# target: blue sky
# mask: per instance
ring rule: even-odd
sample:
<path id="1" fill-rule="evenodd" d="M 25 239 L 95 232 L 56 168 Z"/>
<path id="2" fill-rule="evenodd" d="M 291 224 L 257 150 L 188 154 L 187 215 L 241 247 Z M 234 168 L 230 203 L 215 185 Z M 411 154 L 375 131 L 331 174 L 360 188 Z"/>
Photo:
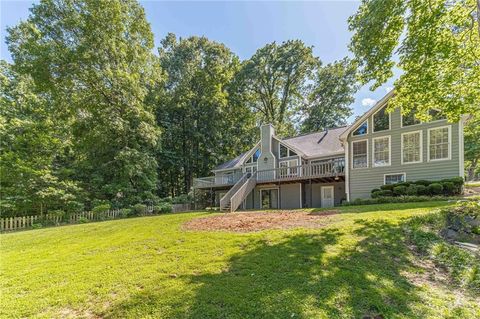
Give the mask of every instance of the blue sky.
<path id="1" fill-rule="evenodd" d="M 310 1 L 306 2 L 282 1 L 212 1 L 208 2 L 200 1 L 140 1 L 144 7 L 155 37 L 155 42 L 158 46 L 160 41 L 168 32 L 172 32 L 181 37 L 186 37 L 194 35 L 205 36 L 212 40 L 224 43 L 242 59 L 247 59 L 259 48 L 268 43 L 275 41 L 280 42 L 291 39 L 302 39 L 306 44 L 314 47 L 314 54 L 319 57 L 325 64 L 351 55 L 347 49 L 351 34 L 348 30 L 347 18 L 355 12 L 360 4 L 360 1 Z M 1 58 L 11 61 L 10 55 L 4 42 L 7 26 L 11 26 L 28 17 L 32 1 L 12 1 L 0 0 Z M 355 101 L 352 105 L 354 112 L 350 122 L 357 116 L 363 114 L 375 101 L 380 99 L 392 86 L 393 81 L 390 81 L 374 92 L 369 91 L 368 87 L 363 87 L 356 95 Z"/>

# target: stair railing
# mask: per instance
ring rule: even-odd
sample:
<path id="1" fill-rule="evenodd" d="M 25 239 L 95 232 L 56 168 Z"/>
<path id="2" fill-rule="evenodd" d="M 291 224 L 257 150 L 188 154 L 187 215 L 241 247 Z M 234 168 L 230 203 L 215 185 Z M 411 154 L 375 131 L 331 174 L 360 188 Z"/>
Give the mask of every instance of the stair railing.
<path id="1" fill-rule="evenodd" d="M 248 178 L 246 182 L 242 184 L 240 188 L 231 196 L 230 201 L 230 212 L 233 212 L 238 209 L 238 208 L 249 193 L 255 188 L 256 184 L 257 173 L 256 171 L 253 175 Z"/>
<path id="2" fill-rule="evenodd" d="M 252 173 L 245 173 L 234 185 L 220 200 L 220 210 L 224 210 L 230 202 L 230 199 L 237 191 L 243 184 L 248 178 L 251 174 Z"/>

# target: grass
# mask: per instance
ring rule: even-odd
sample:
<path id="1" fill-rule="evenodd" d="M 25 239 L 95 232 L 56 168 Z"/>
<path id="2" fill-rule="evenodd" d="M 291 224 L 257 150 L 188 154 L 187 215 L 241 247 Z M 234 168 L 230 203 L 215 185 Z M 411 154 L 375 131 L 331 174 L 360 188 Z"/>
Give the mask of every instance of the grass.
<path id="1" fill-rule="evenodd" d="M 480 318 L 479 297 L 457 289 L 446 282 L 426 278 L 430 270 L 419 263 L 406 244 L 402 227 L 410 217 L 428 214 L 437 207 L 448 205 L 444 202 L 428 202 L 340 207 L 342 214 L 330 216 L 328 225 L 321 229 L 272 230 L 253 233 L 205 232 L 183 231 L 181 226 L 185 221 L 213 213 L 199 212 L 137 218 L 36 230 L 1 235 L 1 283 L 0 317 L 11 318 L 25 317 L 54 318 L 77 317 L 98 318 L 361 318 L 366 315 L 381 315 L 385 318 Z"/>
<path id="2" fill-rule="evenodd" d="M 472 187 L 480 187 L 480 181 L 476 181 L 478 182 L 467 182 L 465 183 L 465 187 L 469 188 Z"/>

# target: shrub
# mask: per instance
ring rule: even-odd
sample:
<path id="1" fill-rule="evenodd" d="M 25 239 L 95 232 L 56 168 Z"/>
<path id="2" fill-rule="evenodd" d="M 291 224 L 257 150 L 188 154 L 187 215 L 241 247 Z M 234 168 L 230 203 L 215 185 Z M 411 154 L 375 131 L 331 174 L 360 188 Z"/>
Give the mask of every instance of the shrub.
<path id="1" fill-rule="evenodd" d="M 132 209 L 128 208 L 121 208 L 119 212 L 119 216 L 120 218 L 124 218 L 132 216 Z"/>
<path id="2" fill-rule="evenodd" d="M 377 192 L 382 190 L 380 188 L 376 188 L 371 191 L 372 194 L 376 192 Z"/>
<path id="3" fill-rule="evenodd" d="M 135 216 L 141 216 L 146 214 L 147 212 L 147 206 L 143 204 L 137 204 L 132 207 L 132 214 Z"/>
<path id="4" fill-rule="evenodd" d="M 402 196 L 406 195 L 407 191 L 407 186 L 402 185 L 398 185 L 394 187 L 393 192 L 395 196 Z"/>
<path id="5" fill-rule="evenodd" d="M 192 199 L 190 195 L 186 194 L 183 194 L 173 198 L 172 201 L 173 204 L 187 204 L 192 202 Z"/>
<path id="6" fill-rule="evenodd" d="M 432 183 L 427 187 L 429 195 L 438 195 L 442 194 L 443 190 L 443 188 L 442 184 L 438 183 Z"/>
<path id="7" fill-rule="evenodd" d="M 393 190 L 396 185 L 394 184 L 389 184 L 387 185 L 383 185 L 379 188 L 382 190 L 386 190 L 393 191 Z"/>
<path id="8" fill-rule="evenodd" d="M 99 214 L 104 213 L 110 210 L 111 207 L 110 204 L 106 203 L 108 204 L 103 204 L 96 206 L 92 209 L 92 212 L 95 214 Z"/>
<path id="9" fill-rule="evenodd" d="M 420 184 L 415 184 L 417 189 L 417 195 L 421 196 L 424 195 L 428 195 L 428 191 L 427 186 Z"/>
<path id="10" fill-rule="evenodd" d="M 411 196 L 415 196 L 419 195 L 418 192 L 418 190 L 419 186 L 423 186 L 421 185 L 412 184 L 408 186 L 406 190 L 406 195 Z"/>
<path id="11" fill-rule="evenodd" d="M 379 192 L 377 192 L 378 197 L 392 197 L 393 195 L 393 191 L 391 190 L 382 190 Z"/>
<path id="12" fill-rule="evenodd" d="M 416 202 L 436 201 L 457 200 L 459 199 L 455 197 L 436 196 L 430 197 L 432 196 L 413 196 L 391 197 L 383 197 L 374 198 L 368 199 L 362 199 L 358 198 L 353 201 L 344 203 L 345 204 L 341 204 L 345 206 L 359 205 L 382 204 L 393 203 Z"/>
<path id="13" fill-rule="evenodd" d="M 88 223 L 89 221 L 86 217 L 82 217 L 78 219 L 78 223 Z"/>
<path id="14" fill-rule="evenodd" d="M 160 203 L 160 204 L 153 207 L 154 213 L 157 214 L 171 213 L 173 210 L 173 208 L 172 204 L 165 202 L 164 203 Z"/>
<path id="15" fill-rule="evenodd" d="M 453 196 L 455 193 L 455 186 L 453 182 L 445 181 L 447 182 L 442 182 L 443 191 L 445 195 L 449 196 Z"/>
<path id="16" fill-rule="evenodd" d="M 432 183 L 431 181 L 423 180 L 418 180 L 413 183 L 417 185 L 422 185 L 426 187 L 430 185 Z"/>

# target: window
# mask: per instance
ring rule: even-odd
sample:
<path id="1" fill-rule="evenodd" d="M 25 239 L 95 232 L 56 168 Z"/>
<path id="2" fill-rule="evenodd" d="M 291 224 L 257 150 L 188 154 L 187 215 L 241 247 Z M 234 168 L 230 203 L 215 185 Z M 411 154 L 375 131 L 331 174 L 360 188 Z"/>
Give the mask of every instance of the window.
<path id="1" fill-rule="evenodd" d="M 353 168 L 363 168 L 368 167 L 368 142 L 367 140 L 364 140 L 360 141 L 356 141 L 352 142 L 352 148 L 353 164 Z"/>
<path id="2" fill-rule="evenodd" d="M 386 106 L 376 112 L 373 116 L 373 132 L 383 131 L 391 129 L 390 128 L 390 114 L 386 112 Z"/>
<path id="3" fill-rule="evenodd" d="M 352 134 L 354 136 L 359 136 L 367 134 L 368 128 L 368 124 L 366 120 L 365 122 L 360 125 Z"/>
<path id="4" fill-rule="evenodd" d="M 413 110 L 409 113 L 404 115 L 403 113 L 402 116 L 402 127 L 404 127 L 419 124 L 422 122 L 416 118 L 415 113 Z"/>
<path id="5" fill-rule="evenodd" d="M 295 156 L 298 154 L 285 146 L 281 144 L 279 144 L 279 152 L 280 158 L 282 158 L 291 156 Z"/>
<path id="6" fill-rule="evenodd" d="M 385 137 L 374 138 L 373 141 L 373 166 L 376 167 L 382 166 L 386 166 L 390 165 L 390 136 Z"/>
<path id="7" fill-rule="evenodd" d="M 429 161 L 442 160 L 446 159 L 450 159 L 450 143 L 451 139 L 450 126 L 444 126 L 446 127 L 433 128 L 428 130 L 428 157 Z"/>
<path id="8" fill-rule="evenodd" d="M 253 165 L 249 166 L 246 166 L 245 169 L 245 173 L 255 173 L 257 170 L 257 166 Z"/>
<path id="9" fill-rule="evenodd" d="M 259 157 L 260 157 L 261 153 L 260 149 L 257 149 L 253 155 L 252 157 L 252 161 L 255 163 L 257 162 Z"/>
<path id="10" fill-rule="evenodd" d="M 400 173 L 398 174 L 385 174 L 384 177 L 384 184 L 386 185 L 395 184 L 406 181 L 406 174 L 404 173 Z"/>
<path id="11" fill-rule="evenodd" d="M 417 163 L 422 162 L 422 131 L 416 131 L 414 132 L 402 133 L 401 147 L 402 151 L 402 164 Z"/>
<path id="12" fill-rule="evenodd" d="M 434 121 L 446 119 L 445 115 L 442 114 L 439 110 L 435 109 L 429 109 L 429 114 L 431 118 L 431 121 Z"/>

